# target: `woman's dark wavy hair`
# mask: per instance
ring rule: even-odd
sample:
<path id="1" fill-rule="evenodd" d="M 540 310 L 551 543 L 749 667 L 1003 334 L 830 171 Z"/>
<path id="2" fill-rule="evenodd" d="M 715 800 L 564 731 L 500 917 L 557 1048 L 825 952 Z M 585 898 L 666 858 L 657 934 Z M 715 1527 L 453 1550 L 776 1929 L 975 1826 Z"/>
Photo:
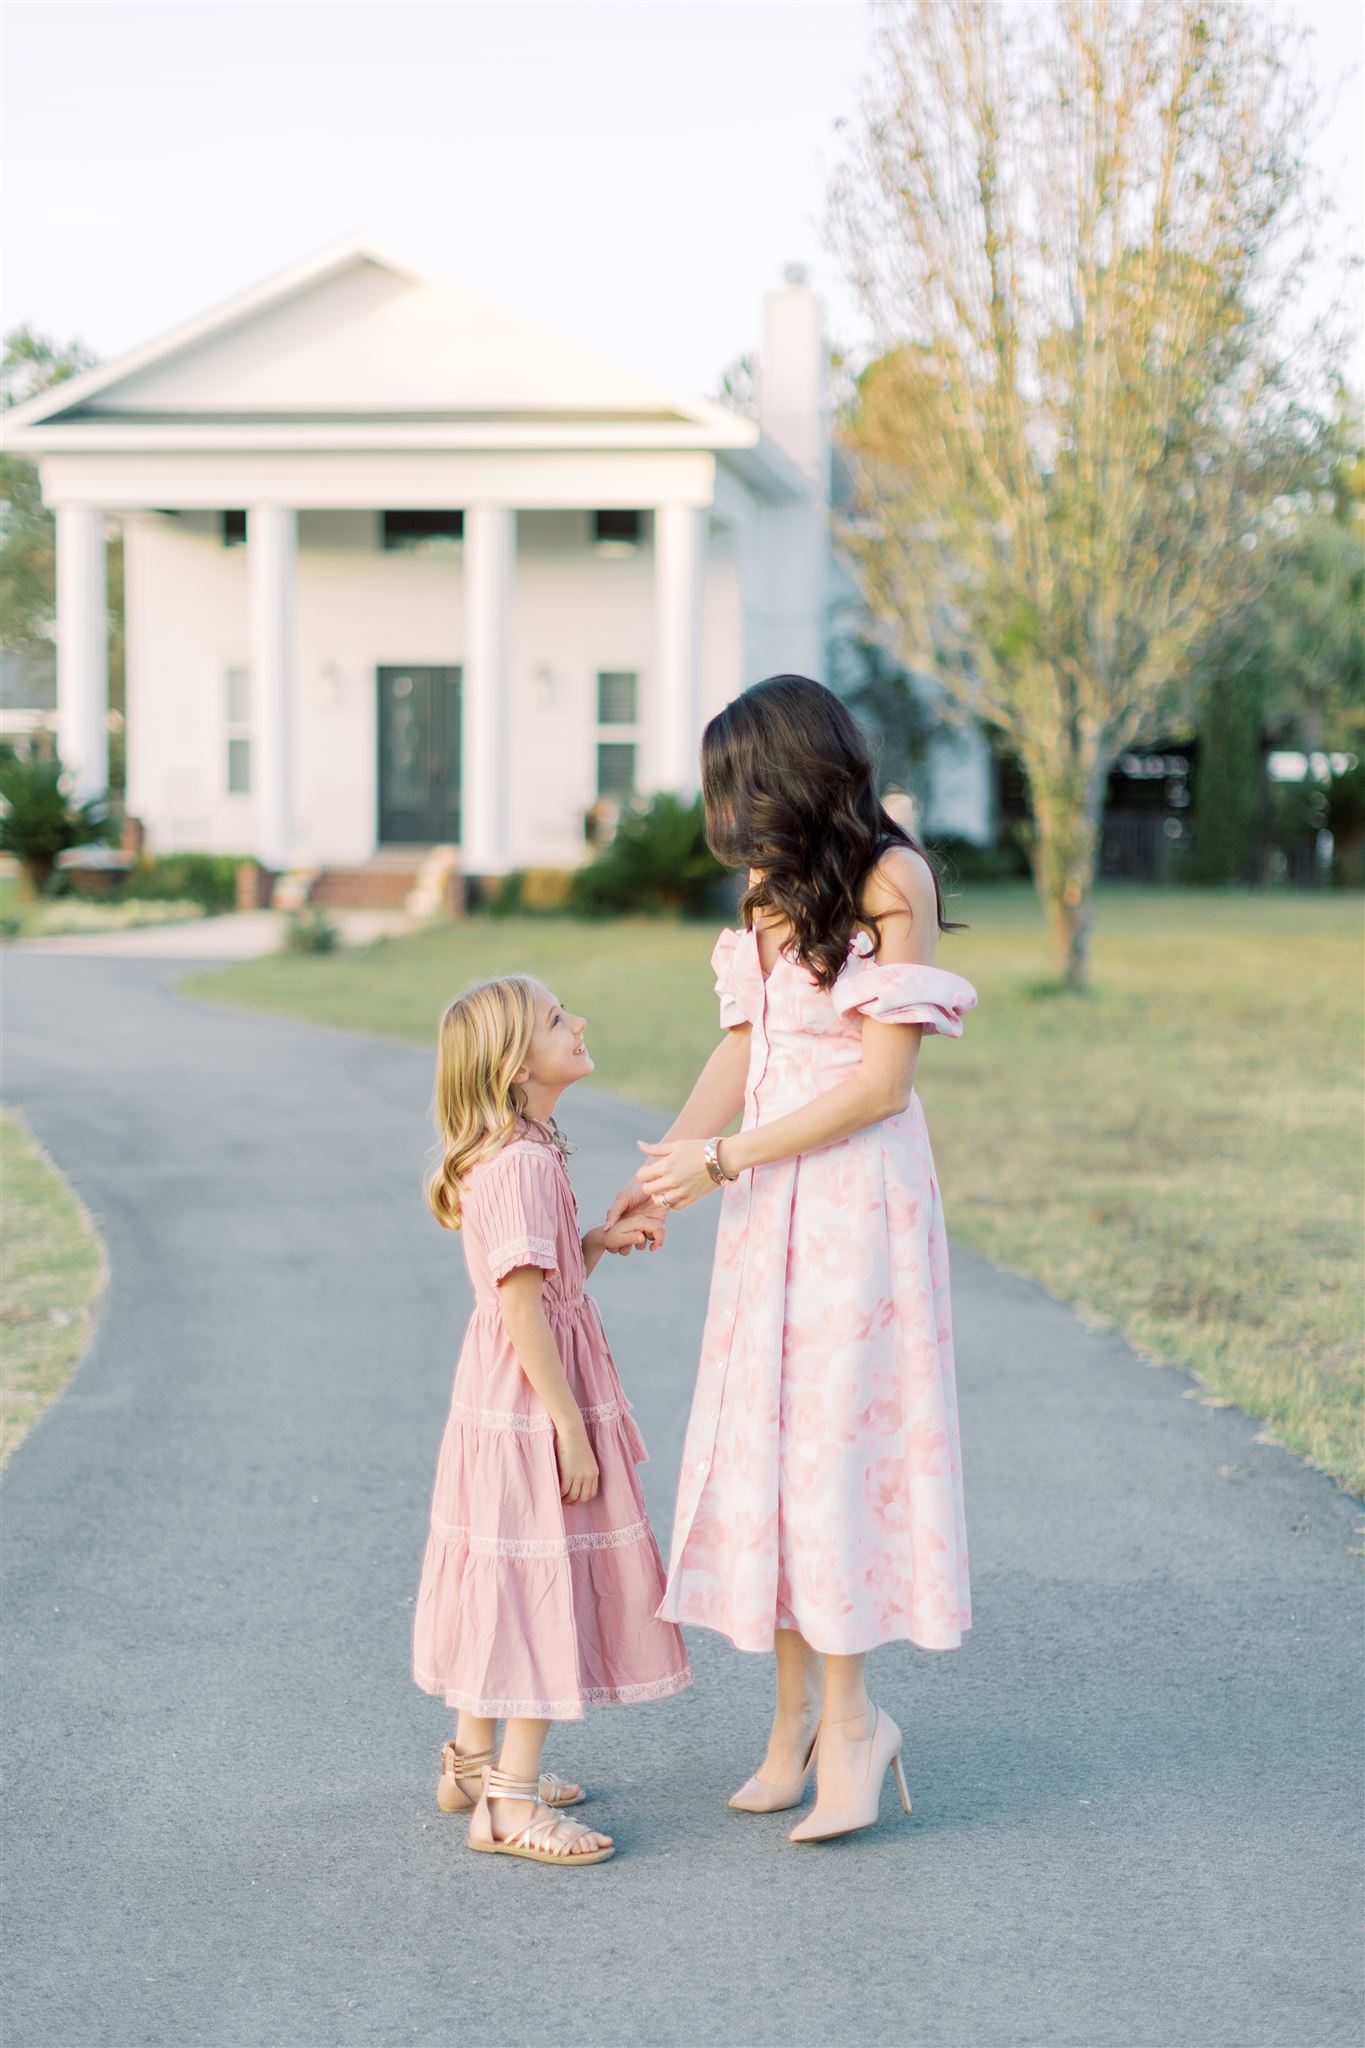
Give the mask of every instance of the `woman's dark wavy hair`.
<path id="1" fill-rule="evenodd" d="M 891 846 L 906 846 L 925 857 L 923 848 L 891 818 L 878 799 L 868 748 L 857 722 L 842 701 L 824 685 L 802 676 L 783 673 L 750 686 L 708 723 L 703 736 L 701 759 L 706 835 L 713 854 L 727 867 L 759 869 L 761 877 L 747 889 L 740 906 L 746 928 L 760 909 L 790 925 L 789 951 L 828 990 L 846 963 L 849 944 L 860 926 L 876 932 L 881 919 L 859 907 L 863 885 L 883 853 Z M 939 929 L 949 931 L 937 874 L 932 862 Z"/>

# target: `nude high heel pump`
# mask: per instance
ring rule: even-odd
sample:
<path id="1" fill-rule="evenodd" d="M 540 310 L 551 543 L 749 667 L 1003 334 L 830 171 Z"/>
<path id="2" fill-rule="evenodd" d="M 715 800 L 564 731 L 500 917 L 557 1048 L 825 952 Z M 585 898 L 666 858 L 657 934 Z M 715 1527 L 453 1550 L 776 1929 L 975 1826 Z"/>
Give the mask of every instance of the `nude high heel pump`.
<path id="1" fill-rule="evenodd" d="M 799 1776 L 794 1780 L 778 1784 L 754 1774 L 730 1799 L 728 1805 L 737 1811 L 760 1814 L 787 1810 L 798 1804 L 803 1795 L 817 1751 L 818 1731 L 811 1742 L 806 1761 Z"/>
<path id="2" fill-rule="evenodd" d="M 872 1725 L 867 1744 L 867 1767 L 862 1787 L 855 1796 L 837 1805 L 818 1805 L 789 1835 L 791 1842 L 802 1843 L 822 1840 L 871 1827 L 878 1821 L 883 1780 L 889 1768 L 893 1773 L 904 1813 L 911 1813 L 911 1801 L 901 1761 L 902 1737 L 898 1726 L 875 1706 L 872 1710 Z"/>

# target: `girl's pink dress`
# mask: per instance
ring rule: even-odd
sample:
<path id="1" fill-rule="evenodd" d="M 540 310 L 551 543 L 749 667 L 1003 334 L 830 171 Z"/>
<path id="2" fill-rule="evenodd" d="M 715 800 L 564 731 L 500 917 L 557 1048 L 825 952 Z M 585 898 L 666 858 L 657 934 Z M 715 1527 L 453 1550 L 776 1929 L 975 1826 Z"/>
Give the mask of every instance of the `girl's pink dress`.
<path id="1" fill-rule="evenodd" d="M 775 1627 L 796 1628 L 819 1653 L 853 1655 L 901 1638 L 932 1650 L 956 1647 L 971 1618 L 949 1294 L 948 1249 L 937 1180 L 921 1105 L 914 1095 L 905 1111 L 830 1147 L 746 1172 L 724 1189 L 712 1289 L 678 1495 L 664 1618 L 719 1630 L 745 1651 L 771 1650 Z M 961 977 L 931 966 L 875 964 L 871 938 L 859 932 L 832 991 L 821 990 L 801 965 L 782 955 L 765 981 L 755 932 L 725 931 L 713 952 L 723 1027 L 752 1026 L 743 1128 L 768 1123 L 830 1090 L 859 1065 L 863 1016 L 957 1037 L 976 993 Z"/>
<path id="2" fill-rule="evenodd" d="M 475 1301 L 456 1372 L 452 1402 L 438 1461 L 429 1534 L 415 1613 L 413 1672 L 418 1685 L 455 1708 L 490 1717 L 581 1718 L 586 1705 L 645 1700 L 676 1692 L 692 1680 L 678 1629 L 655 1617 L 664 1576 L 635 1468 L 647 1455 L 621 1387 L 596 1305 L 586 1293 L 576 1202 L 564 1162 L 555 1147 L 520 1137 L 470 1170 L 462 1183 L 462 1235 Z M 514 1267 L 541 1267 L 544 1306 L 574 1398 L 580 1406 L 600 1472 L 599 1493 L 585 1505 L 561 1501 L 553 1424 L 519 1365 L 502 1317 L 498 1284 Z"/>

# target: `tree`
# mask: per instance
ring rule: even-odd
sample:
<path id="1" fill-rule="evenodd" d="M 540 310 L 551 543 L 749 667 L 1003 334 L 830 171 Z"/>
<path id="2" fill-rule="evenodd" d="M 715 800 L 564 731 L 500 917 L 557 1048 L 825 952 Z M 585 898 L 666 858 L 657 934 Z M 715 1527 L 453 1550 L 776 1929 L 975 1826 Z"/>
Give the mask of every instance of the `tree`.
<path id="1" fill-rule="evenodd" d="M 843 430 L 859 501 L 848 542 L 870 604 L 895 632 L 905 666 L 933 671 L 953 696 L 1003 735 L 1027 775 L 1035 824 L 1034 871 L 1066 982 L 1086 985 L 1100 816 L 1108 770 L 1120 752 L 1158 734 L 1188 697 L 1192 656 L 1216 619 L 1239 611 L 1259 588 L 1268 536 L 1315 458 L 1311 403 L 1341 342 L 1331 320 L 1289 346 L 1284 325 L 1315 247 L 1300 145 L 1309 102 L 1275 19 L 1226 0 L 1068 0 L 1055 7 L 1008 8 L 978 0 L 900 0 L 880 16 L 880 70 L 833 195 L 836 232 L 880 339 Z"/>
<path id="2" fill-rule="evenodd" d="M 0 454 L 0 640 L 7 651 L 29 653 L 49 647 L 55 607 L 55 529 L 52 515 L 43 504 L 36 465 L 5 453 Z M 92 366 L 93 358 L 80 342 L 62 346 L 22 325 L 5 336 L 0 364 L 0 407 L 6 409 Z"/>
<path id="3" fill-rule="evenodd" d="M 1321 776 L 1328 774 L 1323 755 L 1365 753 L 1365 479 L 1359 403 L 1342 392 L 1323 436 L 1319 477 L 1286 514 L 1266 550 L 1267 579 L 1257 599 L 1240 615 L 1216 626 L 1194 665 L 1198 688 L 1196 719 L 1200 745 L 1192 875 L 1202 881 L 1241 880 L 1256 867 L 1269 821 L 1269 794 L 1264 785 L 1263 741 L 1319 757 Z M 1327 824 L 1328 801 L 1322 798 L 1318 823 Z"/>
<path id="4" fill-rule="evenodd" d="M 55 521 L 43 502 L 36 464 L 0 452 L 0 647 L 25 656 L 50 651 L 56 603 Z M 0 409 L 6 409 L 93 366 L 95 358 L 80 341 L 61 344 L 22 325 L 5 336 L 0 364 Z M 111 709 L 122 711 L 124 701 L 124 636 L 122 537 L 115 535 L 108 549 L 108 619 L 109 691 Z M 121 744 L 111 745 L 111 780 L 120 785 Z"/>
<path id="5" fill-rule="evenodd" d="M 935 723 L 913 679 L 868 630 L 865 621 L 831 639 L 829 684 L 856 715 L 872 742 L 879 783 L 883 789 L 901 789 L 922 800 L 923 769 Z"/>

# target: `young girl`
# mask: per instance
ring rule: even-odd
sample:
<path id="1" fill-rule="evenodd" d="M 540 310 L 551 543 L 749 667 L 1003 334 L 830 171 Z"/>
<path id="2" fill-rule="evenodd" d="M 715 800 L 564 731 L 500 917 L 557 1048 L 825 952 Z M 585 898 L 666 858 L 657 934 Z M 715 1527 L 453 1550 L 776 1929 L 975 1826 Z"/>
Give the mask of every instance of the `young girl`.
<path id="1" fill-rule="evenodd" d="M 470 1848 L 567 1866 L 600 1862 L 614 1854 L 611 1836 L 560 1816 L 584 1794 L 540 1769 L 548 1722 L 581 1718 L 586 1704 L 647 1700 L 678 1691 L 692 1678 L 679 1630 L 655 1617 L 664 1584 L 661 1558 L 648 1523 L 635 1466 L 646 1454 L 616 1373 L 597 1308 L 582 1286 L 601 1256 L 651 1245 L 661 1233 L 647 1212 L 580 1237 L 575 1201 L 553 1112 L 563 1090 L 593 1071 L 583 1024 L 538 983 L 520 975 L 477 983 L 449 1004 L 439 1030 L 435 1112 L 444 1155 L 427 1188 L 430 1205 L 441 1226 L 462 1231 L 475 1304 L 461 1353 L 439 1461 L 414 1627 L 415 1682 L 460 1711 L 455 1737 L 445 1745 L 437 1800 L 445 1812 L 471 1808 Z M 495 1748 L 498 1720 L 507 1722 L 500 1753 Z"/>
<path id="2" fill-rule="evenodd" d="M 878 1644 L 907 1640 L 933 1651 L 957 1647 L 970 1617 L 945 1227 L 929 1139 L 912 1080 L 923 1033 L 958 1036 L 976 994 L 962 978 L 933 964 L 943 907 L 927 860 L 878 802 L 866 748 L 848 709 L 815 681 L 782 675 L 743 692 L 705 730 L 701 768 L 708 838 L 720 859 L 749 871 L 742 930 L 723 932 L 713 958 L 724 1035 L 665 1140 L 608 1212 L 609 1225 L 651 1199 L 677 1209 L 724 1185 L 712 1291 L 678 1497 L 664 1618 L 722 1631 L 743 1651 L 776 1651 L 776 1709 L 765 1760 L 729 1803 L 747 1813 L 795 1807 L 816 1764 L 817 1804 L 790 1839 L 811 1842 L 872 1825 L 888 1769 L 909 1812 L 896 1723 L 866 1698 L 863 1657 Z M 742 1110 L 741 1131 L 718 1136 Z"/>

